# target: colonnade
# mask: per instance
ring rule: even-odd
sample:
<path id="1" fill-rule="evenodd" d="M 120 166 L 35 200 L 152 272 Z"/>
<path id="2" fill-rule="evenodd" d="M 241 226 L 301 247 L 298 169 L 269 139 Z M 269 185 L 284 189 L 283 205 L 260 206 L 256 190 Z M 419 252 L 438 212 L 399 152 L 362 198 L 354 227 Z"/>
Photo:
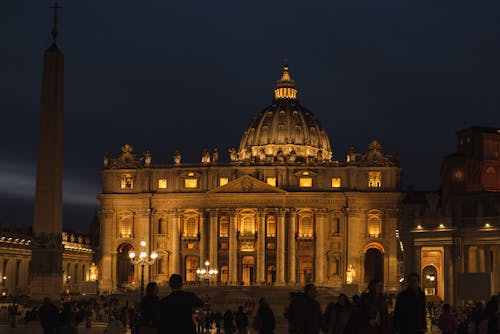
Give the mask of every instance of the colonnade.
<path id="1" fill-rule="evenodd" d="M 266 218 L 273 215 L 276 220 L 276 278 L 275 285 L 293 285 L 298 281 L 297 266 L 297 226 L 299 222 L 299 211 L 292 208 L 285 209 L 281 208 L 255 209 L 239 208 L 241 209 L 212 209 L 202 210 L 199 221 L 199 230 L 198 244 L 200 266 L 205 260 L 209 260 L 211 267 L 219 268 L 219 230 L 220 218 L 227 217 L 229 221 L 228 250 L 228 284 L 235 285 L 239 282 L 238 276 L 239 258 L 246 255 L 255 256 L 256 262 L 255 282 L 260 283 L 266 281 Z M 314 234 L 309 238 L 313 246 L 314 280 L 316 284 L 323 284 L 325 280 L 325 237 L 328 224 L 328 210 L 307 210 L 307 214 L 314 220 Z M 168 214 L 167 221 L 169 225 L 168 229 L 171 233 L 167 247 L 171 250 L 169 262 L 169 273 L 186 274 L 181 272 L 183 257 L 182 243 L 181 242 L 184 210 L 171 210 Z M 247 253 L 238 248 L 238 240 L 241 236 L 238 229 L 241 210 L 253 210 L 255 218 L 254 223 L 256 234 L 253 240 L 253 249 Z"/>

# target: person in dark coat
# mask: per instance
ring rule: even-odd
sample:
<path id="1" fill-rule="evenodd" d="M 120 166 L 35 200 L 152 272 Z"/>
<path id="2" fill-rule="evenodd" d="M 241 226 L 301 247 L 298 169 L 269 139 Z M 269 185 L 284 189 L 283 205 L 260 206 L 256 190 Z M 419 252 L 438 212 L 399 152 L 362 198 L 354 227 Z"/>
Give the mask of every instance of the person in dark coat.
<path id="1" fill-rule="evenodd" d="M 267 301 L 265 298 L 259 298 L 259 309 L 257 310 L 256 317 L 257 328 L 255 328 L 259 334 L 273 334 L 275 327 L 275 319 L 274 314 Z"/>
<path id="2" fill-rule="evenodd" d="M 160 303 L 158 295 L 159 288 L 156 282 L 149 282 L 146 287 L 146 294 L 141 301 L 140 306 L 140 315 L 138 325 L 138 334 L 147 333 L 151 333 L 159 327 L 160 315 Z"/>
<path id="3" fill-rule="evenodd" d="M 425 295 L 419 285 L 420 280 L 418 274 L 412 273 L 407 276 L 408 288 L 398 294 L 394 311 L 394 333 L 405 334 L 418 334 L 425 333 L 426 329 L 426 308 Z"/>
<path id="4" fill-rule="evenodd" d="M 387 301 L 383 293 L 383 282 L 377 279 L 369 281 L 368 292 L 362 294 L 359 303 L 359 309 L 356 316 L 358 324 L 356 330 L 358 334 L 388 334 L 391 332 Z"/>
<path id="5" fill-rule="evenodd" d="M 160 301 L 160 309 L 161 319 L 157 333 L 162 334 L 180 333 L 187 334 L 196 334 L 196 328 L 192 318 L 193 310 L 203 306 L 203 301 L 193 293 L 184 291 L 182 289 L 182 277 L 177 274 L 173 274 L 169 280 L 169 285 L 171 289 L 171 293 Z"/>
<path id="6" fill-rule="evenodd" d="M 40 323 L 43 329 L 43 334 L 53 334 L 55 331 L 55 329 L 58 325 L 59 316 L 58 309 L 51 301 L 49 298 L 45 298 L 42 305 L 39 310 L 38 313 Z"/>
<path id="7" fill-rule="evenodd" d="M 235 316 L 235 320 L 237 329 L 239 334 L 246 334 L 248 329 L 249 322 L 248 317 L 244 310 L 243 306 L 239 306 Z"/>
<path id="8" fill-rule="evenodd" d="M 223 323 L 224 333 L 229 334 L 233 334 L 235 331 L 234 320 L 232 312 L 229 309 L 224 313 L 223 318 Z"/>
<path id="9" fill-rule="evenodd" d="M 318 334 L 321 328 L 322 316 L 321 307 L 318 301 L 316 301 L 317 294 L 317 290 L 314 284 L 307 284 L 304 288 L 304 296 L 297 296 L 296 306 L 295 313 L 295 323 L 297 327 L 297 333 L 304 334 Z"/>
<path id="10" fill-rule="evenodd" d="M 297 300 L 303 299 L 303 293 L 295 292 L 291 292 L 289 296 L 289 304 L 286 309 L 284 315 L 288 322 L 288 333 L 290 334 L 294 334 L 298 333 L 296 322 L 296 317 Z"/>

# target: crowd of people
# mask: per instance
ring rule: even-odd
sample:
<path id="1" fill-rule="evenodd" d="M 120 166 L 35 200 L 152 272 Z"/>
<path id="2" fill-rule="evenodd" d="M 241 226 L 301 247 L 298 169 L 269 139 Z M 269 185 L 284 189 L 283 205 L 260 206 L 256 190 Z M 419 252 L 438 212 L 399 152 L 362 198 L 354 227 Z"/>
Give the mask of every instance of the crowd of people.
<path id="1" fill-rule="evenodd" d="M 242 334 L 254 333 L 263 334 L 277 333 L 275 315 L 266 298 L 260 298 L 257 305 L 254 300 L 248 300 L 235 309 L 212 309 L 207 295 L 203 300 L 191 292 L 182 290 L 182 276 L 174 274 L 169 278 L 170 294 L 163 299 L 159 299 L 159 286 L 153 281 L 146 286 L 146 294 L 136 306 L 126 301 L 124 305 L 120 305 L 119 298 L 112 295 L 95 298 L 75 300 L 63 299 L 60 309 L 47 297 L 40 308 L 25 309 L 24 318 L 25 327 L 31 321 L 39 321 L 45 334 L 69 334 L 78 333 L 77 327 L 82 323 L 87 327 L 91 327 L 92 321 L 108 322 L 104 334 L 168 334 L 172 333 L 201 334 L 209 333 Z M 411 274 L 406 278 L 407 288 L 398 294 L 393 303 L 393 297 L 383 292 L 383 283 L 378 280 L 372 280 L 363 294 L 350 297 L 341 293 L 335 302 L 329 303 L 323 311 L 318 300 L 318 291 L 314 284 L 306 284 L 303 291 L 290 293 L 290 299 L 283 315 L 288 323 L 288 334 L 424 334 L 434 325 L 444 334 L 500 334 L 500 294 L 491 298 L 486 304 L 478 303 L 459 308 L 454 308 L 448 304 L 427 303 L 417 274 Z M 17 304 L 10 304 L 8 308 L 10 326 L 15 327 L 19 312 Z"/>

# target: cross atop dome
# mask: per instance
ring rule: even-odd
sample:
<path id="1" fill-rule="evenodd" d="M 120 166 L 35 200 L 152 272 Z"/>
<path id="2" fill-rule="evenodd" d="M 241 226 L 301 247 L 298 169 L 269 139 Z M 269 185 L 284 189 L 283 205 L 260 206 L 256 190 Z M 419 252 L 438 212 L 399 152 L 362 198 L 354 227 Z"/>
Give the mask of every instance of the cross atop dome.
<path id="1" fill-rule="evenodd" d="M 294 82 L 290 76 L 288 69 L 288 65 L 285 61 L 282 77 L 277 81 L 277 85 L 275 91 L 275 99 L 290 99 L 297 100 L 297 91 L 295 87 Z"/>

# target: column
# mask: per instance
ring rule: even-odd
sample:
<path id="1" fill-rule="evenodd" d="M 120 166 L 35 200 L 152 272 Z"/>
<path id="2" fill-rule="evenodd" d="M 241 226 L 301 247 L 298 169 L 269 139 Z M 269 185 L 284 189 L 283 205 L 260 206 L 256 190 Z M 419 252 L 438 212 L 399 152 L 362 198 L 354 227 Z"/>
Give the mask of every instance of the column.
<path id="1" fill-rule="evenodd" d="M 454 299 L 453 297 L 454 293 L 454 284 L 453 280 L 454 274 L 454 268 L 453 253 L 452 246 L 448 245 L 444 247 L 444 287 L 444 302 L 453 305 Z"/>
<path id="2" fill-rule="evenodd" d="M 238 281 L 237 278 L 237 233 L 236 214 L 235 210 L 230 211 L 229 242 L 229 285 L 236 285 Z"/>
<path id="3" fill-rule="evenodd" d="M 116 240 L 116 235 L 117 227 L 116 229 L 117 220 L 115 216 L 115 210 L 109 209 L 101 209 L 100 212 L 100 249 L 102 255 L 99 264 L 99 289 L 102 291 L 113 291 L 116 287 L 116 282 L 115 278 L 116 272 L 116 250 L 113 246 L 113 241 Z"/>
<path id="4" fill-rule="evenodd" d="M 171 260 L 169 261 L 170 265 L 170 275 L 175 274 L 181 274 L 181 270 L 180 261 L 181 261 L 180 254 L 180 227 L 182 216 L 182 212 L 179 210 L 170 215 L 170 221 L 172 233 L 171 232 L 172 237 L 171 252 Z"/>
<path id="5" fill-rule="evenodd" d="M 209 260 L 212 268 L 218 268 L 218 252 L 217 254 L 218 248 L 218 213 L 216 209 L 213 209 L 209 211 L 210 228 L 209 226 Z"/>
<path id="6" fill-rule="evenodd" d="M 296 234 L 296 212 L 293 208 L 290 212 L 288 228 L 288 281 L 290 285 L 295 285 L 296 281 L 296 238 L 295 240 Z"/>
<path id="7" fill-rule="evenodd" d="M 477 271 L 480 272 L 485 272 L 485 249 L 483 245 L 481 245 L 477 247 Z"/>
<path id="8" fill-rule="evenodd" d="M 413 270 L 421 276 L 422 275 L 421 260 L 421 247 L 419 246 L 414 246 L 414 266 Z"/>
<path id="9" fill-rule="evenodd" d="M 315 229 L 315 284 L 318 286 L 322 286 L 324 283 L 324 262 L 325 264 L 324 255 L 324 241 L 325 227 L 327 224 L 327 215 L 325 210 L 316 210 Z"/>
<path id="10" fill-rule="evenodd" d="M 265 250 L 266 252 L 265 243 L 266 234 L 265 231 L 265 210 L 259 210 L 258 217 L 258 226 L 257 249 L 257 273 L 256 278 L 258 284 L 262 284 L 265 280 L 265 274 L 266 270 L 265 261 Z"/>
<path id="11" fill-rule="evenodd" d="M 277 270 L 276 277 L 276 285 L 285 285 L 285 214 L 283 209 L 279 210 L 277 225 L 277 251 L 276 272 Z"/>
<path id="12" fill-rule="evenodd" d="M 206 250 L 207 240 L 207 236 L 205 218 L 205 214 L 204 210 L 201 210 L 200 214 L 199 225 L 199 266 L 201 267 L 203 266 L 205 261 L 208 260 L 208 255 Z"/>

